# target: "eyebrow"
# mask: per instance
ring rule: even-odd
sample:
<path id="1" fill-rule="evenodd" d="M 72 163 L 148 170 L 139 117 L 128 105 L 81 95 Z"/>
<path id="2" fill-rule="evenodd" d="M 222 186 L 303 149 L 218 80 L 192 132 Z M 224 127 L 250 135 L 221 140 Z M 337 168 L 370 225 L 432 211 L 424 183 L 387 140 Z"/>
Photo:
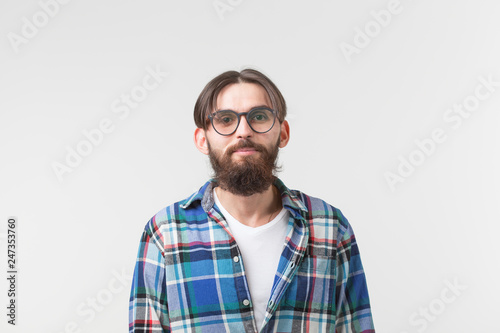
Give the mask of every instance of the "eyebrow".
<path id="1" fill-rule="evenodd" d="M 266 105 L 257 105 L 259 106 L 254 106 L 249 109 L 249 111 L 256 108 L 267 108 L 272 109 L 272 108 Z M 218 109 L 214 112 L 223 111 L 230 111 L 237 112 L 231 109 L 224 109 L 220 108 L 222 109 Z"/>

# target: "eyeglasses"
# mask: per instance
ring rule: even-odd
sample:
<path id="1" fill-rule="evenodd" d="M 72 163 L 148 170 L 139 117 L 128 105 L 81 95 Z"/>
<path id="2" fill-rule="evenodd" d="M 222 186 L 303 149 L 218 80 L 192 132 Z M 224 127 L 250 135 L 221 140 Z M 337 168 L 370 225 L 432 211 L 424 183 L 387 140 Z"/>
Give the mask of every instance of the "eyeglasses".
<path id="1" fill-rule="evenodd" d="M 240 113 L 230 110 L 223 110 L 217 111 L 208 116 L 215 131 L 219 134 L 225 136 L 233 134 L 237 129 L 240 123 L 241 116 L 246 116 L 246 120 L 251 129 L 255 132 L 260 133 L 265 133 L 269 131 L 273 128 L 276 118 L 276 112 L 273 110 L 266 107 L 255 107 L 249 111 Z"/>

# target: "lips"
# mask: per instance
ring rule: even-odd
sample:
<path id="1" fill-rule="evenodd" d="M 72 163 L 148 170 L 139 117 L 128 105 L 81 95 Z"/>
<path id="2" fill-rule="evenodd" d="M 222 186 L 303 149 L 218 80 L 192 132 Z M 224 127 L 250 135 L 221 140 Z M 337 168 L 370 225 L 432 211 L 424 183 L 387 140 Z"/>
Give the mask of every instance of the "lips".
<path id="1" fill-rule="evenodd" d="M 257 152 L 261 150 L 260 146 L 252 142 L 248 141 L 241 141 L 229 149 L 229 154 L 237 153 L 244 154 L 249 154 Z"/>
<path id="2" fill-rule="evenodd" d="M 233 154 L 240 155 L 244 155 L 242 156 L 249 155 L 253 155 L 257 153 L 257 150 L 252 148 L 241 148 L 234 151 Z"/>

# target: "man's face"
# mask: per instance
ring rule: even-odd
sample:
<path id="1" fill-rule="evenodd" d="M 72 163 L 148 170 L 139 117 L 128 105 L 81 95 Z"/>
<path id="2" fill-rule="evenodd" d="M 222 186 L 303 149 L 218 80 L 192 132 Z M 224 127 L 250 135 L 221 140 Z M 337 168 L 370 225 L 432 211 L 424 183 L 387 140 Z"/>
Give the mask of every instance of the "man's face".
<path id="1" fill-rule="evenodd" d="M 210 160 L 215 173 L 214 177 L 222 188 L 234 194 L 247 196 L 267 190 L 274 180 L 273 172 L 277 168 L 276 164 L 279 148 L 285 146 L 288 140 L 288 123 L 280 124 L 277 118 L 272 129 L 266 133 L 256 133 L 251 129 L 246 120 L 246 116 L 242 116 L 236 132 L 228 136 L 223 136 L 217 133 L 210 124 L 209 128 L 204 132 Z M 240 83 L 226 86 L 220 93 L 217 99 L 217 110 L 232 110 L 236 112 L 247 112 L 256 106 L 264 106 L 271 108 L 271 102 L 265 89 L 259 85 L 248 83 Z"/>

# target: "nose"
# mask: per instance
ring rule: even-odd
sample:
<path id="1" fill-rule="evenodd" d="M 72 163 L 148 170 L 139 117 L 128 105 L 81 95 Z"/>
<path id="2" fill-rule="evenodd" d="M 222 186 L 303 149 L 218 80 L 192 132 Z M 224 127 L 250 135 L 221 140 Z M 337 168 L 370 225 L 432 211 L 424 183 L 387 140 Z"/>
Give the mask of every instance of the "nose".
<path id="1" fill-rule="evenodd" d="M 242 115 L 241 117 L 240 115 L 240 122 L 237 129 L 235 133 L 236 134 L 238 138 L 247 138 L 252 136 L 253 135 L 253 131 L 250 127 L 246 119 L 246 115 Z"/>

